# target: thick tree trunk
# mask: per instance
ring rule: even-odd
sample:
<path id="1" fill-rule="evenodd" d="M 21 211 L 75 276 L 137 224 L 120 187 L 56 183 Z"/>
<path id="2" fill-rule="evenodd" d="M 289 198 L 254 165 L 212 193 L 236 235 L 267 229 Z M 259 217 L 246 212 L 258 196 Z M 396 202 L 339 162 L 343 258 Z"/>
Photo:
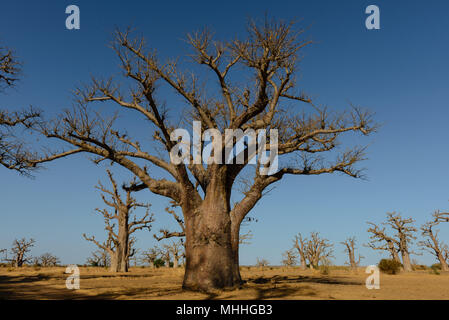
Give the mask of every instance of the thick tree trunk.
<path id="1" fill-rule="evenodd" d="M 183 288 L 188 290 L 203 291 L 207 291 L 216 289 L 233 288 L 239 285 L 241 280 L 237 273 L 238 263 L 236 253 L 234 252 L 232 244 L 230 211 L 229 206 L 229 199 L 223 182 L 212 181 L 208 187 L 207 194 L 201 205 L 193 212 L 184 212 L 185 219 L 186 239 L 186 266 L 183 284 Z"/>
<path id="2" fill-rule="evenodd" d="M 178 258 L 176 257 L 174 257 L 173 262 L 173 268 L 178 268 Z"/>
<path id="3" fill-rule="evenodd" d="M 356 270 L 357 268 L 357 261 L 356 263 L 355 258 L 354 251 L 350 250 L 349 253 L 350 266 L 352 270 Z"/>
<path id="4" fill-rule="evenodd" d="M 402 253 L 401 251 L 402 258 L 404 271 L 409 272 L 413 270 L 411 265 L 409 253 L 407 251 L 403 251 Z"/>
<path id="5" fill-rule="evenodd" d="M 231 242 L 233 254 L 233 276 L 239 284 L 243 284 L 243 283 L 240 272 L 239 261 L 239 246 L 240 242 L 239 238 L 240 234 L 240 222 L 236 221 L 231 221 Z"/>
<path id="6" fill-rule="evenodd" d="M 306 270 L 307 269 L 307 265 L 306 260 L 302 255 L 300 258 L 300 265 L 302 270 Z"/>
<path id="7" fill-rule="evenodd" d="M 111 249 L 110 254 L 111 261 L 110 270 L 112 272 L 128 272 L 129 247 L 129 231 L 127 217 L 120 217 L 119 220 L 118 238 L 118 242 L 113 252 Z"/>
<path id="8" fill-rule="evenodd" d="M 115 252 L 111 250 L 110 253 L 110 269 L 109 267 L 110 272 L 118 272 L 119 270 L 119 260 L 117 255 L 117 251 L 115 251 Z"/>
<path id="9" fill-rule="evenodd" d="M 438 258 L 440 262 L 441 266 L 441 270 L 444 271 L 449 271 L 449 267 L 448 264 L 441 253 L 439 253 L 438 256 Z"/>
<path id="10" fill-rule="evenodd" d="M 128 216 L 119 218 L 119 224 L 118 237 L 119 245 L 116 249 L 118 253 L 118 270 L 121 272 L 128 272 L 129 260 L 129 235 Z"/>
<path id="11" fill-rule="evenodd" d="M 388 244 L 389 250 L 393 260 L 397 261 L 397 262 L 401 263 L 401 261 L 399 257 L 398 253 L 393 243 L 392 242 L 388 242 Z"/>

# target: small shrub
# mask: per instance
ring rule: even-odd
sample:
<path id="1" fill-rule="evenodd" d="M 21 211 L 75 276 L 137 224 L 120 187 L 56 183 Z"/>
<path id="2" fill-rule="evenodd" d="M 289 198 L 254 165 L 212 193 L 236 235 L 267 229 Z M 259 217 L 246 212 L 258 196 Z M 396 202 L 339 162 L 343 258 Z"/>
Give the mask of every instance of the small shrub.
<path id="1" fill-rule="evenodd" d="M 159 268 L 164 266 L 165 265 L 165 261 L 164 261 L 161 259 L 156 259 L 153 264 L 154 264 L 154 267 Z"/>
<path id="2" fill-rule="evenodd" d="M 442 268 L 441 269 L 441 265 L 440 263 L 436 263 L 431 266 L 431 273 L 433 274 L 440 275 L 441 270 Z"/>
<path id="3" fill-rule="evenodd" d="M 261 267 L 261 268 L 265 267 L 269 265 L 269 262 L 265 259 L 261 258 L 257 258 L 256 265 L 257 267 Z"/>
<path id="4" fill-rule="evenodd" d="M 319 266 L 319 270 L 321 275 L 326 275 L 326 276 L 330 274 L 331 270 L 331 261 L 328 259 L 324 259 L 321 266 Z"/>
<path id="5" fill-rule="evenodd" d="M 399 273 L 402 267 L 402 264 L 392 259 L 383 259 L 379 262 L 378 266 L 381 271 L 388 274 L 395 274 Z"/>
<path id="6" fill-rule="evenodd" d="M 436 263 L 430 266 L 432 267 L 429 268 L 434 269 L 441 270 L 442 268 L 440 263 Z"/>

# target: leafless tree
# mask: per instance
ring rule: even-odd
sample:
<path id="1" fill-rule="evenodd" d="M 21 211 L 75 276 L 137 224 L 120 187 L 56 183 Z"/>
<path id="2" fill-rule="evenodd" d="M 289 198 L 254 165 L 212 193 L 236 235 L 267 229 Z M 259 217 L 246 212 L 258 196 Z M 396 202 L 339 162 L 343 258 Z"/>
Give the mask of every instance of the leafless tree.
<path id="1" fill-rule="evenodd" d="M 38 264 L 43 267 L 52 267 L 56 266 L 61 263 L 60 262 L 59 258 L 49 253 L 45 253 L 40 256 L 37 259 Z"/>
<path id="2" fill-rule="evenodd" d="M 264 267 L 269 266 L 269 261 L 265 259 L 261 258 L 257 258 L 256 261 L 256 266 L 259 267 L 263 268 Z"/>
<path id="3" fill-rule="evenodd" d="M 125 191 L 126 195 L 124 199 L 119 191 L 117 184 L 113 177 L 112 173 L 108 170 L 107 172 L 112 186 L 112 190 L 105 188 L 100 181 L 97 187 L 102 193 L 102 198 L 105 204 L 114 210 L 112 213 L 106 209 L 96 209 L 96 211 L 102 215 L 106 224 L 105 229 L 108 234 L 106 241 L 102 243 L 98 242 L 94 236 L 88 237 L 83 233 L 85 239 L 94 243 L 100 248 L 105 250 L 110 254 L 111 260 L 111 272 L 128 272 L 129 259 L 134 253 L 131 248 L 135 240 L 131 235 L 138 230 L 146 229 L 151 230 L 151 225 L 154 216 L 149 214 L 149 205 L 140 203 L 131 195 L 132 191 L 129 189 Z M 141 219 L 137 219 L 133 212 L 137 207 L 142 207 L 146 208 L 146 213 Z M 118 228 L 115 227 L 117 222 Z M 132 221 L 129 220 L 133 217 Z"/>
<path id="4" fill-rule="evenodd" d="M 299 234 L 295 236 L 294 245 L 294 247 L 298 252 L 300 260 L 300 266 L 302 270 L 308 269 L 307 268 L 307 242 L 308 240 L 302 237 L 301 233 L 297 233 Z"/>
<path id="5" fill-rule="evenodd" d="M 169 247 L 167 246 L 163 246 L 160 253 L 161 253 L 161 258 L 164 262 L 165 267 L 170 268 L 171 258 L 171 251 Z"/>
<path id="6" fill-rule="evenodd" d="M 295 265 L 296 263 L 297 255 L 292 248 L 291 250 L 288 250 L 283 253 L 283 257 L 282 264 L 290 267 Z"/>
<path id="7" fill-rule="evenodd" d="M 432 254 L 438 259 L 441 265 L 441 269 L 444 271 L 449 271 L 448 263 L 449 261 L 449 249 L 448 245 L 439 240 L 438 235 L 439 230 L 435 230 L 434 227 L 438 225 L 441 222 L 449 222 L 449 213 L 445 213 L 437 211 L 432 214 L 433 220 L 428 222 L 421 226 L 422 235 L 428 239 L 418 242 L 418 245 Z"/>
<path id="8" fill-rule="evenodd" d="M 144 38 L 133 38 L 129 31 L 117 31 L 113 47 L 119 58 L 125 76 L 137 85 L 125 94 L 114 79 L 102 81 L 94 79 L 91 85 L 78 90 L 76 96 L 80 105 L 51 121 L 40 122 L 31 128 L 48 138 L 62 141 L 73 147 L 67 150 L 31 157 L 27 163 L 32 167 L 56 159 L 80 153 L 97 155 L 96 163 L 109 160 L 130 170 L 142 182 L 132 186 L 134 190 L 148 189 L 152 192 L 169 198 L 181 207 L 185 224 L 186 246 L 186 269 L 182 288 L 193 290 L 207 290 L 217 288 L 233 287 L 241 283 L 238 254 L 241 223 L 270 186 L 289 175 L 316 175 L 330 173 L 340 173 L 356 178 L 361 177 L 361 171 L 354 166 L 364 158 L 364 148 L 355 147 L 344 150 L 338 148 L 341 135 L 351 132 L 368 135 L 374 131 L 371 114 L 355 107 L 345 112 L 332 112 L 318 105 L 298 89 L 295 79 L 302 49 L 311 42 L 302 39 L 303 30 L 297 30 L 295 24 L 265 20 L 261 23 L 249 22 L 247 39 L 218 42 L 208 30 L 191 34 L 186 38 L 193 49 L 193 62 L 208 69 L 216 79 L 216 86 L 202 86 L 200 77 L 183 71 L 176 61 L 161 62 L 154 51 L 147 50 Z M 181 124 L 190 124 L 194 120 L 201 123 L 200 133 L 213 128 L 220 130 L 223 144 L 214 151 L 214 157 L 225 156 L 223 164 L 213 163 L 206 165 L 194 161 L 197 157 L 193 153 L 183 162 L 177 164 L 169 160 L 170 154 L 179 144 L 174 129 Z M 108 119 L 91 109 L 103 102 L 118 106 L 119 110 L 136 111 L 154 127 L 154 138 L 165 152 L 156 153 L 152 147 L 146 151 L 140 142 L 115 128 L 115 117 Z M 263 130 L 278 129 L 278 141 L 271 132 L 265 143 L 259 141 L 258 148 L 277 149 L 280 159 L 285 159 L 276 173 L 258 159 L 255 165 L 248 163 L 253 157 L 247 156 L 241 164 L 236 161 L 243 154 L 252 155 L 247 143 L 242 153 L 232 155 L 232 165 L 225 146 L 240 144 L 239 133 Z M 155 94 L 162 86 L 169 86 L 187 105 L 186 112 L 175 111 L 180 117 L 170 122 L 169 111 Z M 252 173 L 252 185 L 235 206 L 229 205 L 236 178 L 244 172 Z M 156 178 L 155 167 L 165 170 L 171 178 Z M 225 129 L 233 129 L 236 135 L 227 139 Z M 297 103 L 296 109 L 285 106 Z M 200 155 L 205 145 L 201 143 Z M 246 72 L 247 77 L 242 77 L 242 72 Z"/>
<path id="9" fill-rule="evenodd" d="M 182 257 L 183 256 L 184 244 L 182 240 L 178 241 L 173 241 L 169 244 L 164 244 L 163 247 L 165 251 L 168 251 L 173 258 L 173 266 L 174 268 L 178 268 L 179 261 Z"/>
<path id="10" fill-rule="evenodd" d="M 159 248 L 155 247 L 154 248 L 150 248 L 149 250 L 142 252 L 141 257 L 141 261 L 144 263 L 148 263 L 151 268 L 152 268 L 156 267 L 154 265 L 155 260 L 157 260 L 159 256 L 161 251 Z"/>
<path id="11" fill-rule="evenodd" d="M 350 260 L 346 263 L 354 270 L 356 270 L 359 265 L 362 258 L 364 257 L 359 254 L 358 257 L 357 261 L 355 257 L 356 245 L 356 238 L 354 237 L 349 237 L 344 242 L 340 242 L 345 246 L 345 251 L 348 255 L 348 260 Z"/>
<path id="12" fill-rule="evenodd" d="M 370 237 L 371 240 L 368 244 L 369 247 L 376 250 L 387 250 L 395 261 L 401 262 L 398 253 L 401 254 L 404 271 L 412 271 L 412 267 L 410 259 L 410 254 L 414 253 L 409 248 L 412 241 L 417 238 L 413 234 L 418 230 L 411 225 L 414 221 L 412 218 L 402 218 L 399 213 L 391 212 L 393 213 L 387 213 L 387 221 L 381 224 L 389 227 L 397 233 L 393 236 L 389 236 L 386 234 L 385 227 L 381 228 L 373 223 L 367 222 L 371 226 L 367 231 L 373 234 Z M 378 245 L 379 242 L 384 244 Z"/>
<path id="13" fill-rule="evenodd" d="M 34 239 L 27 240 L 26 238 L 21 238 L 23 239 L 15 239 L 13 243 L 12 247 L 10 250 L 12 257 L 11 259 L 6 258 L 5 261 L 10 262 L 16 267 L 22 267 L 24 263 L 26 263 L 30 261 L 31 257 L 27 257 L 28 254 L 31 250 L 35 243 Z"/>
<path id="14" fill-rule="evenodd" d="M 138 264 L 140 260 L 139 257 L 140 248 L 136 248 L 132 247 L 135 245 L 136 240 L 134 237 L 131 242 L 130 240 L 130 247 L 129 252 L 130 250 L 129 261 L 129 266 L 133 265 L 135 268 Z"/>
<path id="15" fill-rule="evenodd" d="M 87 258 L 86 263 L 88 265 L 92 266 L 105 267 L 109 267 L 110 265 L 111 260 L 108 251 L 104 249 L 100 248 L 100 249 L 95 251 L 91 253 L 91 256 Z"/>
<path id="16" fill-rule="evenodd" d="M 318 232 L 312 232 L 309 239 L 307 240 L 306 247 L 306 257 L 309 262 L 309 268 L 313 269 L 317 268 L 321 263 L 329 260 L 333 255 L 333 245 L 326 238 L 321 238 Z"/>
<path id="17" fill-rule="evenodd" d="M 397 240 L 393 237 L 386 234 L 385 227 L 382 228 L 375 224 L 370 222 L 367 223 L 371 226 L 368 230 L 372 235 L 370 237 L 370 241 L 365 245 L 374 250 L 383 250 L 388 251 L 392 259 L 400 263 L 401 263 L 398 253 L 399 252 Z"/>

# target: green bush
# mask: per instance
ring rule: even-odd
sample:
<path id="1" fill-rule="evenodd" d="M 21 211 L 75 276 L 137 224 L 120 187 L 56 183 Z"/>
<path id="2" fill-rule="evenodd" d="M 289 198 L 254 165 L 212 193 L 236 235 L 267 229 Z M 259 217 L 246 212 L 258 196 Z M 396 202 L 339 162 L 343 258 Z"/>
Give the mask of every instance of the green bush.
<path id="1" fill-rule="evenodd" d="M 383 259 L 379 262 L 378 266 L 381 271 L 388 274 L 395 274 L 399 273 L 402 267 L 402 265 L 401 263 L 396 261 L 397 260 L 389 259 Z"/>
<path id="2" fill-rule="evenodd" d="M 430 268 L 432 269 L 441 270 L 442 268 L 440 263 L 436 263 L 432 265 L 431 266 Z"/>
<path id="3" fill-rule="evenodd" d="M 159 268 L 164 266 L 165 265 L 165 261 L 164 261 L 161 259 L 157 259 L 153 262 L 154 266 L 154 267 Z"/>
<path id="4" fill-rule="evenodd" d="M 430 267 L 432 271 L 430 272 L 437 275 L 439 275 L 442 268 L 440 263 L 435 263 L 437 264 L 434 264 Z"/>

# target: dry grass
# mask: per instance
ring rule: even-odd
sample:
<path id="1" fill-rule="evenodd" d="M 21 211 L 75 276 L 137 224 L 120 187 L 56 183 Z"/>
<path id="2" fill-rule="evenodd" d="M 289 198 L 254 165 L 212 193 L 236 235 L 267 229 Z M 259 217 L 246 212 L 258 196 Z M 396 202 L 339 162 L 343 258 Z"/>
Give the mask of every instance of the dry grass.
<path id="1" fill-rule="evenodd" d="M 330 275 L 323 275 L 318 271 L 302 271 L 296 268 L 278 267 L 267 267 L 263 268 L 249 267 L 242 267 L 242 276 L 247 282 L 241 289 L 210 294 L 188 292 L 181 289 L 183 269 L 166 269 L 132 268 L 130 272 L 125 274 L 112 274 L 102 268 L 80 268 L 81 277 L 80 290 L 69 290 L 65 288 L 65 280 L 68 275 L 64 273 L 65 268 L 42 268 L 38 270 L 26 267 L 19 269 L 2 267 L 0 271 L 0 299 L 188 299 L 389 299 L 449 299 L 449 274 L 433 275 L 428 271 L 419 271 L 394 275 L 381 274 L 381 290 L 367 290 L 365 286 L 365 280 L 367 276 L 361 268 L 356 274 L 344 268 L 331 268 Z"/>

